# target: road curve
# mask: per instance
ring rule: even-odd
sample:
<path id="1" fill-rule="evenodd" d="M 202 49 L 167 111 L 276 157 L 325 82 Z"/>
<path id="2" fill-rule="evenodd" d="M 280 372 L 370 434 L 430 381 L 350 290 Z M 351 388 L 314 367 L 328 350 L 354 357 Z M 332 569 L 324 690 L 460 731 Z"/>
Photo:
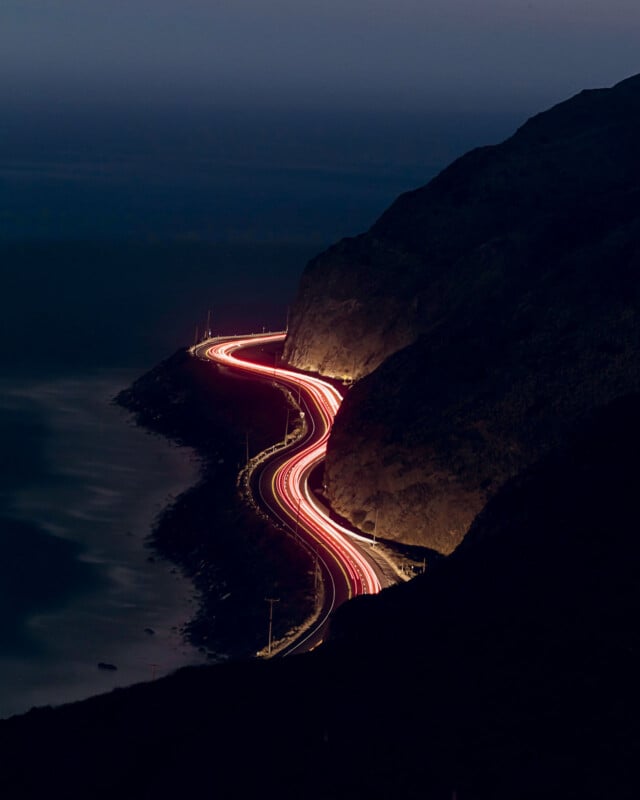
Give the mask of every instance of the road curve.
<path id="1" fill-rule="evenodd" d="M 269 333 L 242 337 L 229 337 L 206 341 L 194 348 L 195 355 L 242 372 L 275 381 L 299 393 L 301 406 L 304 410 L 307 432 L 304 439 L 288 447 L 270 460 L 261 473 L 258 485 L 262 501 L 280 521 L 286 524 L 310 545 L 317 557 L 317 563 L 324 585 L 324 600 L 319 618 L 311 630 L 286 649 L 285 654 L 310 649 L 321 640 L 330 614 L 342 602 L 357 595 L 378 593 L 382 588 L 380 571 L 357 542 L 358 536 L 331 519 L 313 495 L 309 487 L 309 477 L 313 470 L 324 458 L 332 425 L 343 396 L 334 386 L 320 379 L 287 369 L 255 363 L 239 356 L 239 352 L 244 348 L 282 341 L 286 333 Z"/>

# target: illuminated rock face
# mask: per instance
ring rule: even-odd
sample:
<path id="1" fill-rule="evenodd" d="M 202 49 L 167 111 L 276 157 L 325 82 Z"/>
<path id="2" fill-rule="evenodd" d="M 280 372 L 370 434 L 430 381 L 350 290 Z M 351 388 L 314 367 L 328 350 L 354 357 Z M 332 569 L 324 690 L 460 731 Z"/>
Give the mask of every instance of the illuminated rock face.
<path id="1" fill-rule="evenodd" d="M 294 309 L 285 355 L 293 364 L 334 376 L 355 376 L 358 381 L 344 403 L 329 444 L 325 480 L 335 509 L 365 530 L 372 530 L 377 510 L 377 533 L 382 537 L 429 546 L 447 554 L 456 547 L 487 500 L 506 481 L 564 439 L 570 429 L 604 403 L 640 387 L 640 342 L 638 316 L 640 302 L 640 75 L 607 90 L 585 92 L 532 119 L 502 145 L 475 150 L 454 163 L 427 186 L 401 196 L 366 234 L 340 243 L 309 263 Z"/>
<path id="2" fill-rule="evenodd" d="M 303 276 L 294 307 L 284 355 L 288 362 L 302 369 L 318 372 L 333 378 L 356 380 L 371 372 L 390 355 L 415 340 L 419 328 L 418 301 L 414 292 L 414 273 L 422 268 L 419 260 L 368 236 L 344 240 L 310 262 Z"/>
<path id="3" fill-rule="evenodd" d="M 526 336 L 517 333 L 519 318 L 478 323 L 473 345 L 461 345 L 454 329 L 437 341 L 427 336 L 395 355 L 351 389 L 339 413 L 329 445 L 325 474 L 329 497 L 336 510 L 369 531 L 378 508 L 377 534 L 381 537 L 427 546 L 447 554 L 460 543 L 473 519 L 503 484 L 564 440 L 576 424 L 591 417 L 595 410 L 620 396 L 640 390 L 640 320 L 635 309 L 640 308 L 640 246 L 636 245 L 635 286 L 625 281 L 609 260 L 602 261 L 611 280 L 611 292 L 596 282 L 591 293 L 592 307 L 569 318 L 560 304 L 569 292 L 562 290 L 555 308 L 549 299 L 546 321 Z"/>

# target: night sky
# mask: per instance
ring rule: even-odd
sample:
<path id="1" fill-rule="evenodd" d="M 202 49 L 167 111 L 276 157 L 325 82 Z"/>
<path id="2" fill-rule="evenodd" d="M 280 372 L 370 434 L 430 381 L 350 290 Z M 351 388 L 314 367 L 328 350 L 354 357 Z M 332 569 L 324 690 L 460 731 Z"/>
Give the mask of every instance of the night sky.
<path id="1" fill-rule="evenodd" d="M 585 88 L 611 85 L 639 71 L 640 4 L 635 0 L 305 0 L 1 0 L 0 23 L 0 268 L 11 277 L 0 303 L 2 352 L 5 362 L 41 365 L 39 332 L 45 323 L 61 357 L 91 318 L 96 336 L 113 343 L 113 355 L 101 351 L 100 363 L 145 363 L 182 342 L 211 305 L 228 326 L 282 324 L 306 260 L 340 238 L 365 231 L 400 193 L 424 184 L 454 159 L 476 146 L 501 142 L 532 115 Z M 182 249 L 144 253 L 96 251 L 96 242 L 181 243 Z M 241 246 L 233 251 L 189 251 L 191 243 Z M 47 243 L 45 249 L 4 249 L 6 242 Z M 67 242 L 92 243 L 88 251 L 59 244 Z M 51 282 L 59 288 L 52 302 Z M 130 302 L 138 294 L 147 302 Z"/>
<path id="2" fill-rule="evenodd" d="M 76 104 L 183 102 L 299 107 L 309 106 L 410 109 L 427 105 L 433 110 L 530 107 L 549 105 L 585 87 L 608 85 L 638 71 L 640 7 L 636 0 L 352 0 L 114 0 L 3 0 L 0 10 L 0 100 L 4 106 L 64 102 Z"/>
<path id="3" fill-rule="evenodd" d="M 5 350 L 17 354 L 17 331 L 23 347 L 40 307 L 48 320 L 53 312 L 59 337 L 80 327 L 78 293 L 84 291 L 84 309 L 107 330 L 112 307 L 125 307 L 140 286 L 148 299 L 124 325 L 137 343 L 154 336 L 154 319 L 172 317 L 168 346 L 181 341 L 209 306 L 229 310 L 230 324 L 246 324 L 260 304 L 271 303 L 269 315 L 258 314 L 263 325 L 284 317 L 306 260 L 340 238 L 365 231 L 400 193 L 425 183 L 450 162 L 473 147 L 502 141 L 529 117 L 585 88 L 611 85 L 639 70 L 640 3 L 630 0 L 316 0 L 2 0 L 0 8 L 0 242 L 160 242 L 295 245 L 299 251 L 181 253 L 161 263 L 153 252 L 143 256 L 54 251 L 0 252 L 3 269 L 32 277 L 46 271 L 74 289 L 63 311 L 64 291 L 53 308 L 43 279 L 9 285 L 3 304 Z M 93 266 L 92 277 L 75 278 L 80 265 Z M 174 285 L 179 275 L 186 311 L 180 307 Z M 210 264 L 204 284 L 200 264 Z"/>

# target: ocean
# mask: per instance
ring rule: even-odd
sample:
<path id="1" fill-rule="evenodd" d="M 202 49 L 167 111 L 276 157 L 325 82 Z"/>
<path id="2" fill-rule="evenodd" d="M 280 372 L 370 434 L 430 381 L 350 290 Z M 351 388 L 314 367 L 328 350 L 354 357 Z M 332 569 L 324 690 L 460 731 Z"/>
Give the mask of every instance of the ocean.
<path id="1" fill-rule="evenodd" d="M 54 705 L 163 675 L 182 665 L 204 662 L 205 655 L 184 642 L 181 631 L 198 602 L 191 585 L 149 549 L 148 538 L 158 514 L 182 491 L 197 481 L 199 466 L 193 452 L 134 427 L 131 417 L 111 401 L 120 389 L 202 332 L 209 309 L 216 334 L 283 328 L 305 262 L 335 240 L 365 230 L 399 193 L 424 183 L 453 158 L 474 145 L 501 140 L 521 121 L 502 116 L 467 119 L 425 113 L 397 116 L 202 109 L 116 109 L 78 113 L 52 107 L 39 111 L 6 111 L 0 136 L 0 533 L 0 719 L 39 705 Z"/>
<path id="2" fill-rule="evenodd" d="M 1 388 L 0 421 L 3 445 L 3 487 L 0 503 L 0 718 L 23 711 L 35 705 L 65 702 L 165 674 L 183 665 L 201 662 L 204 657 L 183 641 L 180 632 L 196 602 L 191 585 L 168 564 L 156 558 L 145 543 L 155 518 L 167 504 L 198 478 L 198 463 L 193 453 L 134 427 L 124 411 L 111 403 L 113 395 L 136 376 L 129 371 L 88 372 L 80 376 L 4 382 Z"/>
<path id="3" fill-rule="evenodd" d="M 158 515 L 183 491 L 199 481 L 199 462 L 194 452 L 135 426 L 131 415 L 113 402 L 115 396 L 156 363 L 192 341 L 195 325 L 203 329 L 208 309 L 222 332 L 282 325 L 287 310 L 277 292 L 292 292 L 303 263 L 313 253 L 309 245 L 265 244 L 86 242 L 0 242 L 0 255 L 6 289 L 1 299 L 3 372 L 0 385 L 0 719 L 34 707 L 73 701 L 120 686 L 160 677 L 181 666 L 225 658 L 225 653 L 204 654 L 186 642 L 181 632 L 196 610 L 198 599 L 192 584 L 150 549 L 148 540 Z M 249 296 L 262 293 L 262 302 Z"/>

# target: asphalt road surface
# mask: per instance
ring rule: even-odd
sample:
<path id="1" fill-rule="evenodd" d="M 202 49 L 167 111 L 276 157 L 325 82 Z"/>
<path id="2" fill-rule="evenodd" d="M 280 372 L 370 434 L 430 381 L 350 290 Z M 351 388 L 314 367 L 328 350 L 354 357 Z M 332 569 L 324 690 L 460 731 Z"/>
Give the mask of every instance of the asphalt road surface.
<path id="1" fill-rule="evenodd" d="M 315 377 L 289 369 L 252 362 L 243 354 L 242 350 L 284 340 L 286 334 L 280 332 L 239 337 L 231 337 L 207 340 L 193 349 L 194 355 L 224 365 L 228 368 L 286 386 L 297 399 L 306 424 L 306 434 L 296 442 L 276 451 L 257 468 L 252 478 L 252 484 L 257 490 L 256 500 L 306 544 L 316 556 L 316 579 L 322 603 L 319 615 L 313 626 L 278 654 L 283 655 L 313 649 L 322 639 L 331 613 L 337 606 L 356 595 L 377 593 L 388 583 L 371 552 L 371 541 L 334 521 L 309 488 L 309 478 L 314 469 L 324 458 L 332 424 L 343 397 L 336 387 Z"/>

